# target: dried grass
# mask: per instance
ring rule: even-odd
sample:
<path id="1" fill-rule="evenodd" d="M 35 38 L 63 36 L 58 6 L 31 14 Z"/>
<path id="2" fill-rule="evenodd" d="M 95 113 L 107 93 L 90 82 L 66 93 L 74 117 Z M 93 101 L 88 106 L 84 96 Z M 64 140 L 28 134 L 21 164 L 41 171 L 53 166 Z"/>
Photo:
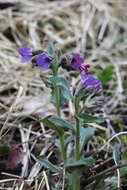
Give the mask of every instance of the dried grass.
<path id="1" fill-rule="evenodd" d="M 93 62 L 92 68 L 95 72 L 97 68 L 104 68 L 108 65 L 113 65 L 115 72 L 115 80 L 110 84 L 106 94 L 107 98 L 103 111 L 105 117 L 108 118 L 107 125 L 109 128 L 109 137 L 111 128 L 113 128 L 113 134 L 115 130 L 109 121 L 113 117 L 123 117 L 127 110 L 126 107 L 126 93 L 127 83 L 126 85 L 127 57 L 127 23 L 126 25 L 127 17 L 127 0 L 72 0 L 53 1 L 43 0 L 27 0 L 25 1 L 17 1 L 0 10 L 0 94 L 0 135 L 4 136 L 9 135 L 9 142 L 16 141 L 13 135 L 16 129 L 19 135 L 19 139 L 17 143 L 22 143 L 23 150 L 26 154 L 24 161 L 24 166 L 18 178 L 14 176 L 7 177 L 4 173 L 0 174 L 0 189 L 27 189 L 27 185 L 35 182 L 34 188 L 38 190 L 43 188 L 46 184 L 46 189 L 49 190 L 49 185 L 45 170 L 39 174 L 43 176 L 41 181 L 38 181 L 37 177 L 42 168 L 36 160 L 36 156 L 46 154 L 48 157 L 48 152 L 52 151 L 52 130 L 47 130 L 37 122 L 37 118 L 44 117 L 46 113 L 50 114 L 54 112 L 54 109 L 49 100 L 49 91 L 42 82 L 40 78 L 40 71 L 32 68 L 31 64 L 25 63 L 20 63 L 17 51 L 22 45 L 27 44 L 34 48 L 38 49 L 41 47 L 45 47 L 49 38 L 55 41 L 58 47 L 62 48 L 64 52 L 69 51 L 78 51 L 86 58 L 88 62 Z M 32 150 L 41 145 L 40 151 L 37 155 L 33 155 Z M 25 142 L 30 140 L 31 138 L 35 138 L 32 143 L 33 148 L 29 148 L 29 143 L 23 143 Z M 69 107 L 73 116 L 73 107 L 70 101 Z M 72 87 L 73 89 L 77 79 L 72 79 Z M 103 126 L 94 126 L 100 129 L 105 130 Z M 34 164 L 29 165 L 32 157 Z M 2 5 L 2 1 L 0 1 L 0 8 Z M 42 138 L 38 137 L 43 134 Z M 26 176 L 26 180 L 22 179 Z"/>

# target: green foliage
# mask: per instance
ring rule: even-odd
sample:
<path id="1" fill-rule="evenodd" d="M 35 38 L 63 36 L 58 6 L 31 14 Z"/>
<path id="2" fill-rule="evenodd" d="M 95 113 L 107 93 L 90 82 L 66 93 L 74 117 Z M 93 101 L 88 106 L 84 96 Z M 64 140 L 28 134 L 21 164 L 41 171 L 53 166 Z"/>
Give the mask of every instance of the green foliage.
<path id="1" fill-rule="evenodd" d="M 0 156 L 8 155 L 11 151 L 11 147 L 5 144 L 4 146 L 4 144 L 0 146 Z"/>
<path id="2" fill-rule="evenodd" d="M 64 129 L 70 130 L 69 129 L 73 131 L 75 131 L 74 126 L 69 122 L 65 120 L 60 118 L 57 116 L 52 116 L 51 119 L 52 122 L 56 125 L 63 128 Z"/>
<path id="3" fill-rule="evenodd" d="M 95 130 L 94 129 L 89 127 L 90 128 L 85 128 L 81 127 L 80 132 L 81 132 L 80 139 L 80 144 L 81 152 L 83 150 L 83 146 L 94 136 Z"/>
<path id="4" fill-rule="evenodd" d="M 52 123 L 51 116 L 47 116 L 47 117 L 39 121 L 41 122 L 48 126 L 50 128 L 56 131 L 57 132 L 59 133 L 57 134 L 63 134 L 64 132 L 64 130 L 60 127 L 55 125 L 53 121 Z"/>
<path id="5" fill-rule="evenodd" d="M 106 179 L 105 179 L 104 183 L 105 181 L 105 187 L 109 187 L 108 188 L 110 187 L 112 190 L 116 190 L 117 188 L 117 184 L 118 182 L 117 177 L 114 176 Z"/>
<path id="6" fill-rule="evenodd" d="M 66 100 L 69 100 L 73 98 L 73 97 L 70 92 L 69 88 L 69 84 L 67 80 L 67 79 L 62 76 L 52 76 L 54 77 L 50 77 L 49 80 L 53 88 L 56 84 L 59 88 L 60 90 L 60 100 L 61 104 L 64 104 Z"/>
<path id="7" fill-rule="evenodd" d="M 113 148 L 113 158 L 114 160 L 117 164 L 120 163 L 121 159 L 121 152 L 120 148 L 121 150 L 121 145 L 120 144 L 116 144 Z"/>
<path id="8" fill-rule="evenodd" d="M 78 161 L 72 161 L 68 162 L 65 166 L 66 170 L 68 170 L 70 172 L 77 170 L 83 170 L 87 168 L 92 167 L 92 166 L 94 163 L 94 159 L 91 157 L 87 157 L 89 158 L 82 159 Z"/>
<path id="9" fill-rule="evenodd" d="M 97 74 L 98 79 L 100 79 L 101 80 L 103 85 L 105 85 L 110 81 L 114 78 L 113 77 L 114 71 L 112 66 L 109 66 L 107 67 L 101 71 Z"/>
<path id="10" fill-rule="evenodd" d="M 83 123 L 103 123 L 104 121 L 104 119 L 95 117 L 96 116 L 89 115 L 84 113 L 80 113 L 79 115 L 78 113 L 78 117 L 82 120 Z"/>
<path id="11" fill-rule="evenodd" d="M 48 126 L 48 127 L 53 129 L 60 134 L 63 134 L 64 132 L 64 130 L 70 130 L 75 131 L 74 126 L 69 122 L 65 120 L 60 118 L 57 116 L 49 116 L 45 118 L 40 121 L 42 122 Z"/>
<path id="12" fill-rule="evenodd" d="M 59 87 L 59 92 L 60 104 L 63 105 L 69 100 L 73 99 L 73 97 L 71 93 L 70 92 L 69 87 L 69 83 L 67 79 L 60 75 L 58 76 L 54 76 L 47 78 L 42 76 L 42 80 L 46 83 L 47 87 L 50 87 L 52 91 L 52 98 L 51 100 L 54 105 L 56 105 L 56 101 L 55 94 L 56 88 L 55 88 L 56 86 Z"/>
<path id="13" fill-rule="evenodd" d="M 49 54 L 47 55 L 53 55 L 55 52 L 55 47 L 52 41 L 48 41 L 48 44 L 46 52 Z"/>
<path id="14" fill-rule="evenodd" d="M 52 172 L 61 173 L 61 172 L 60 168 L 59 168 L 50 162 L 47 158 L 41 157 L 39 159 L 40 164 L 46 168 L 49 168 Z"/>

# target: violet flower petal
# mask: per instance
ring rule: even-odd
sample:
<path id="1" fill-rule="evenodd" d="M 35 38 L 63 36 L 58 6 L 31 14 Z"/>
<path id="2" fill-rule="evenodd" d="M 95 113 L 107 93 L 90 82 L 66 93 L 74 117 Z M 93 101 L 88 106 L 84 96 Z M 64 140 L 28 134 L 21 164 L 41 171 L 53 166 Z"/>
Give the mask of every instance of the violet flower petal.
<path id="1" fill-rule="evenodd" d="M 27 46 L 23 46 L 23 47 L 18 50 L 20 51 L 18 51 L 21 56 L 21 62 L 27 62 L 31 60 L 33 55 L 33 50 Z"/>
<path id="2" fill-rule="evenodd" d="M 53 61 L 45 54 L 40 54 L 36 59 L 36 65 L 40 67 L 41 69 L 45 71 L 48 70 L 51 65 L 51 61 Z"/>
<path id="3" fill-rule="evenodd" d="M 83 84 L 89 87 L 93 87 L 93 91 L 97 91 L 96 92 L 102 89 L 102 85 L 101 81 L 95 78 L 94 75 L 87 75 L 83 70 L 81 73 L 81 80 Z"/>
<path id="4" fill-rule="evenodd" d="M 83 62 L 84 62 L 84 59 L 79 55 L 81 54 L 74 54 L 72 58 L 71 65 L 72 68 L 76 70 L 78 70 Z"/>

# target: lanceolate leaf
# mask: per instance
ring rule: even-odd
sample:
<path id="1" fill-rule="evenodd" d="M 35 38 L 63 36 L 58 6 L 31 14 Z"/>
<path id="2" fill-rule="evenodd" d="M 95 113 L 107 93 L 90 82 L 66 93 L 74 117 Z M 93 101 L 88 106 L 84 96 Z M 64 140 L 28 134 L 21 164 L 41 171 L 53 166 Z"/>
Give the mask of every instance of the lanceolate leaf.
<path id="1" fill-rule="evenodd" d="M 59 85 L 57 86 L 62 86 L 66 88 L 70 87 L 69 86 L 69 84 L 67 80 L 67 79 L 62 76 L 52 76 L 54 77 L 50 77 L 49 80 L 53 83 Z"/>
<path id="2" fill-rule="evenodd" d="M 117 164 L 120 163 L 121 159 L 121 145 L 120 144 L 116 144 L 113 148 L 113 158 L 114 160 Z"/>
<path id="3" fill-rule="evenodd" d="M 103 118 L 99 118 L 94 116 L 83 113 L 79 114 L 78 116 L 82 121 L 84 123 L 100 123 L 104 122 L 104 119 Z"/>
<path id="4" fill-rule="evenodd" d="M 67 100 L 71 100 L 73 98 L 72 94 L 71 94 L 69 89 L 67 88 L 61 88 L 63 87 L 60 88 L 62 96 Z"/>
<path id="5" fill-rule="evenodd" d="M 52 116 L 50 119 L 51 122 L 55 124 L 54 125 L 58 126 L 64 129 L 69 129 L 73 131 L 74 131 L 74 126 L 69 122 L 65 120 L 60 118 L 57 116 Z"/>
<path id="6" fill-rule="evenodd" d="M 94 161 L 95 160 L 91 157 L 90 157 L 77 161 L 71 161 L 71 162 L 66 164 L 65 167 L 68 171 L 80 170 L 91 167 L 93 165 Z"/>
<path id="7" fill-rule="evenodd" d="M 53 55 L 55 52 L 55 47 L 52 41 L 48 41 L 47 53 L 50 55 Z"/>
<path id="8" fill-rule="evenodd" d="M 56 85 L 59 86 L 61 93 L 61 94 L 63 97 L 64 98 L 68 100 L 72 99 L 73 97 L 71 93 L 70 92 L 69 88 L 69 84 L 67 80 L 67 79 L 62 76 L 56 76 L 54 77 L 50 77 L 49 80 L 50 81 L 52 85 Z"/>
<path id="9" fill-rule="evenodd" d="M 60 168 L 59 168 L 50 162 L 47 158 L 42 158 L 44 157 L 41 158 L 40 156 L 39 160 L 40 164 L 45 167 L 51 169 L 52 172 L 55 172 L 60 173 L 61 172 Z"/>
<path id="10" fill-rule="evenodd" d="M 53 104 L 56 104 L 55 95 L 54 96 L 55 92 L 55 86 L 58 86 L 59 88 L 60 97 L 60 101 L 61 105 L 63 105 L 69 100 L 73 99 L 73 97 L 69 89 L 69 83 L 67 79 L 65 77 L 61 76 L 57 76 L 49 77 L 50 78 L 42 76 L 41 77 L 42 79 L 46 85 L 46 86 L 51 88 L 52 90 L 52 96 L 51 100 Z"/>
<path id="11" fill-rule="evenodd" d="M 54 130 L 60 134 L 63 134 L 64 132 L 64 130 L 58 126 L 57 126 L 51 121 L 50 120 L 51 116 L 49 116 L 45 118 L 40 121 L 41 122 L 42 122 L 50 128 Z"/>
<path id="12" fill-rule="evenodd" d="M 64 133 L 65 128 L 66 130 L 70 130 L 75 131 L 74 126 L 69 122 L 56 116 L 49 116 L 40 121 L 42 122 L 48 126 L 48 127 L 53 129 L 59 133 L 60 134 Z"/>
<path id="13" fill-rule="evenodd" d="M 84 145 L 94 136 L 95 130 L 94 129 L 89 127 L 90 128 L 85 128 L 81 127 L 80 131 L 81 133 L 80 138 L 80 142 L 81 152 L 82 150 Z"/>

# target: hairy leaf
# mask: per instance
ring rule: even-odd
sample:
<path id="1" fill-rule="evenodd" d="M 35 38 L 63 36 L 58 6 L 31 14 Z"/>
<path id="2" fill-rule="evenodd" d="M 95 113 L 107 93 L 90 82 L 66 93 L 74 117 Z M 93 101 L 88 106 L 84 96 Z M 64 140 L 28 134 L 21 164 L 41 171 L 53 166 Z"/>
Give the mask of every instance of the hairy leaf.
<path id="1" fill-rule="evenodd" d="M 97 123 L 101 123 L 105 121 L 104 120 L 103 118 L 99 118 L 94 116 L 83 113 L 79 114 L 78 116 L 82 121 L 84 123 L 95 123 L 93 122 Z"/>
<path id="2" fill-rule="evenodd" d="M 72 161 L 66 164 L 65 167 L 68 171 L 80 170 L 91 167 L 93 165 L 94 161 L 95 160 L 91 157 L 90 157 L 77 161 Z"/>
<path id="3" fill-rule="evenodd" d="M 90 128 L 85 128 L 81 127 L 80 131 L 81 129 L 80 142 L 81 152 L 82 150 L 84 145 L 94 136 L 95 130 L 94 129 L 89 127 Z"/>
<path id="4" fill-rule="evenodd" d="M 51 169 L 52 172 L 62 173 L 61 172 L 60 168 L 59 168 L 50 162 L 47 158 L 41 157 L 39 159 L 40 164 L 45 167 Z"/>
<path id="5" fill-rule="evenodd" d="M 55 47 L 52 41 L 50 41 L 52 40 L 48 41 L 47 52 L 49 55 L 53 55 L 55 52 Z"/>
<path id="6" fill-rule="evenodd" d="M 56 131 L 57 132 L 59 133 L 57 134 L 63 134 L 64 132 L 64 130 L 53 122 L 51 120 L 51 116 L 47 116 L 47 117 L 39 121 L 41 122 L 48 126 L 50 128 Z"/>
<path id="7" fill-rule="evenodd" d="M 59 133 L 60 134 L 64 133 L 65 128 L 67 130 L 71 129 L 69 130 L 75 131 L 74 126 L 69 122 L 65 120 L 60 118 L 57 116 L 49 116 L 45 118 L 40 121 L 42 122 L 48 126 L 48 127 L 53 129 Z"/>
<path id="8" fill-rule="evenodd" d="M 116 144 L 113 148 L 113 158 L 114 160 L 117 164 L 120 163 L 121 159 L 121 145 L 120 144 Z"/>

